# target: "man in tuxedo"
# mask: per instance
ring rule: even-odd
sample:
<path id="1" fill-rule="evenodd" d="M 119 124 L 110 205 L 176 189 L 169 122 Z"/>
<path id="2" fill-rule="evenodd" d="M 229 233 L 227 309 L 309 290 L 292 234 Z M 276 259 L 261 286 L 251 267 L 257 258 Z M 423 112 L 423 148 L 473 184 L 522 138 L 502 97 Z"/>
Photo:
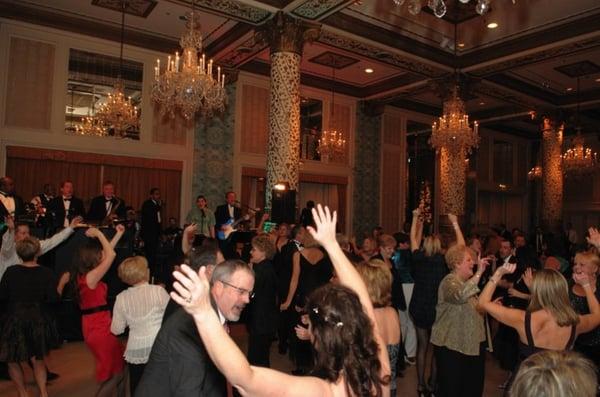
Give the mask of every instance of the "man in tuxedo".
<path id="1" fill-rule="evenodd" d="M 94 223 L 106 223 L 116 219 L 120 219 L 124 220 L 126 217 L 126 206 L 124 200 L 115 196 L 115 189 L 114 184 L 110 181 L 105 181 L 103 184 L 103 194 L 92 199 L 89 210 L 87 214 L 86 221 Z"/>
<path id="2" fill-rule="evenodd" d="M 59 229 L 68 227 L 72 219 L 76 217 L 83 217 L 85 214 L 85 209 L 82 200 L 73 196 L 74 189 L 72 181 L 66 180 L 61 183 L 60 190 L 61 194 L 48 202 L 47 209 L 47 215 L 49 218 L 50 227 L 52 233 Z"/>
<path id="3" fill-rule="evenodd" d="M 161 397 L 166 396 L 189 397 L 222 397 L 227 395 L 225 379 L 210 359 L 197 330 L 193 317 L 185 312 L 183 308 L 179 308 L 164 323 L 155 339 L 149 359 L 134 397 Z M 254 274 L 245 262 L 234 260 L 230 260 L 217 265 L 212 272 L 210 293 L 213 306 L 219 317 L 223 326 L 227 328 L 226 321 L 238 321 L 241 313 L 253 294 L 254 282 Z"/>
<path id="4" fill-rule="evenodd" d="M 11 216 L 18 220 L 21 216 L 25 214 L 25 207 L 22 198 L 15 194 L 14 181 L 11 177 L 7 176 L 0 178 L 0 217 Z"/>
<path id="5" fill-rule="evenodd" d="M 226 203 L 217 207 L 215 213 L 215 232 L 217 233 L 225 228 L 225 224 L 231 220 L 235 222 L 241 218 L 241 209 L 235 205 L 236 203 L 236 193 L 230 191 L 225 194 Z M 235 252 L 235 244 L 229 239 L 224 240 L 219 240 L 219 245 L 222 252 L 226 259 L 236 258 L 237 256 Z"/>
<path id="6" fill-rule="evenodd" d="M 141 225 L 141 230 L 140 234 L 144 244 L 144 252 L 152 270 L 156 271 L 156 254 L 158 246 L 162 223 L 161 218 L 161 212 L 162 206 L 160 190 L 157 188 L 152 188 L 150 191 L 150 197 L 142 204 Z"/>
<path id="7" fill-rule="evenodd" d="M 223 225 L 232 219 L 236 221 L 241 218 L 241 209 L 235 205 L 236 203 L 236 196 L 235 192 L 230 191 L 225 194 L 226 203 L 217 207 L 215 213 L 215 227 L 217 232 L 222 229 Z"/>

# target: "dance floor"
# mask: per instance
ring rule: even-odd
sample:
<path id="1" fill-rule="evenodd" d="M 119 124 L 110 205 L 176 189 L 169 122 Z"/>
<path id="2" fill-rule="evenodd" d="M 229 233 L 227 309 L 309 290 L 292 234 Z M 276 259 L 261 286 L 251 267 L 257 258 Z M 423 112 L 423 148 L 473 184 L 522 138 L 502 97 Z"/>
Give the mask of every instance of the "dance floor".
<path id="1" fill-rule="evenodd" d="M 50 369 L 61 376 L 49 384 L 49 397 L 89 397 L 94 395 L 96 388 L 94 380 L 94 359 L 83 342 L 71 342 L 63 345 L 61 349 L 52 352 L 48 361 Z M 488 357 L 486 364 L 486 379 L 484 397 L 499 397 L 504 394 L 497 386 L 505 380 L 505 372 L 501 370 L 492 358 Z M 405 371 L 404 377 L 397 379 L 398 385 L 398 396 L 416 396 L 416 369 L 413 365 Z M 277 369 L 288 372 L 292 371 L 292 366 L 286 356 L 278 355 L 276 344 L 272 344 L 271 356 L 272 366 Z M 0 381 L 0 396 L 5 397 L 18 396 L 11 381 Z M 27 367 L 28 390 L 31 397 L 38 396 L 38 392 L 31 371 Z M 238 343 L 245 351 L 246 339 L 242 332 L 231 332 Z"/>

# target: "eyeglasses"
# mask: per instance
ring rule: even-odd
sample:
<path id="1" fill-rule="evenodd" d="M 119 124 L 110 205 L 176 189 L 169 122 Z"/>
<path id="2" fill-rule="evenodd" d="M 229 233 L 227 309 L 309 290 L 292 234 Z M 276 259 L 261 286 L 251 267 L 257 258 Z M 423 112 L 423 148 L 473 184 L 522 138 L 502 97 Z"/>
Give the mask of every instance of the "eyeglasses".
<path id="1" fill-rule="evenodd" d="M 225 285 L 230 287 L 236 290 L 240 295 L 244 295 L 247 294 L 249 298 L 250 299 L 254 298 L 255 294 L 253 291 L 250 291 L 236 286 L 224 281 L 220 280 L 219 281 Z"/>

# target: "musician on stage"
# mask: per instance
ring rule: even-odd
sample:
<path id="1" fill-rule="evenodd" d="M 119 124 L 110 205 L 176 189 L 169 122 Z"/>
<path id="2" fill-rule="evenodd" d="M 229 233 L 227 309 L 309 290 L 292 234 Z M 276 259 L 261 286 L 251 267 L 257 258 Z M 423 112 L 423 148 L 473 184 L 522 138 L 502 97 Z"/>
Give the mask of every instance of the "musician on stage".
<path id="1" fill-rule="evenodd" d="M 0 216 L 12 216 L 16 219 L 25 214 L 25 206 L 22 198 L 15 194 L 14 181 L 10 176 L 6 176 L 1 178 L 0 179 Z"/>
<path id="2" fill-rule="evenodd" d="M 34 211 L 35 209 L 36 218 L 35 220 L 36 226 L 40 227 L 44 229 L 44 237 L 50 225 L 48 221 L 48 217 L 47 212 L 48 204 L 54 197 L 56 193 L 55 186 L 49 183 L 45 183 L 43 187 L 42 192 L 35 196 L 30 200 L 30 204 L 33 205 Z"/>
<path id="3" fill-rule="evenodd" d="M 83 217 L 85 214 L 85 208 L 82 200 L 74 196 L 74 189 L 72 181 L 68 180 L 64 180 L 61 184 L 60 189 L 60 195 L 50 200 L 47 205 L 47 211 L 48 222 L 52 232 L 68 227 L 71 221 L 76 217 Z"/>
<path id="4" fill-rule="evenodd" d="M 103 194 L 92 199 L 86 219 L 89 223 L 95 223 L 103 225 L 108 225 L 118 219 L 125 220 L 126 216 L 126 206 L 124 200 L 115 196 L 115 188 L 113 182 L 109 181 L 105 181 L 102 188 Z"/>
<path id="5" fill-rule="evenodd" d="M 196 234 L 211 238 L 215 238 L 215 223 L 216 225 L 215 215 L 212 210 L 207 207 L 207 200 L 202 194 L 196 197 L 196 206 L 189 211 L 186 217 L 186 224 L 196 224 Z"/>

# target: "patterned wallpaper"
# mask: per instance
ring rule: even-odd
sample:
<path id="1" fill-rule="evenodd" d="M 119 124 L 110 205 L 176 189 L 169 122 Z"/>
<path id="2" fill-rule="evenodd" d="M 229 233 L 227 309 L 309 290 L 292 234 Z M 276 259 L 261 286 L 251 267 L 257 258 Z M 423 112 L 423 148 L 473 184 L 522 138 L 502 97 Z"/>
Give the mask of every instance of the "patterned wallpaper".
<path id="1" fill-rule="evenodd" d="M 214 211 L 216 207 L 224 202 L 224 194 L 233 188 L 233 157 L 236 84 L 229 84 L 226 89 L 228 96 L 228 104 L 224 113 L 207 121 L 199 119 L 196 125 L 194 145 L 194 156 L 192 182 L 193 204 L 196 196 L 202 194 L 207 198 L 209 207 Z"/>
<path id="2" fill-rule="evenodd" d="M 364 102 L 359 102 L 356 119 L 357 123 L 355 154 L 355 166 L 353 171 L 354 183 L 353 199 L 354 203 L 353 212 L 353 232 L 360 243 L 365 233 L 370 233 L 371 229 L 379 224 L 380 182 L 380 159 L 382 114 L 370 115 L 364 112 Z"/>

